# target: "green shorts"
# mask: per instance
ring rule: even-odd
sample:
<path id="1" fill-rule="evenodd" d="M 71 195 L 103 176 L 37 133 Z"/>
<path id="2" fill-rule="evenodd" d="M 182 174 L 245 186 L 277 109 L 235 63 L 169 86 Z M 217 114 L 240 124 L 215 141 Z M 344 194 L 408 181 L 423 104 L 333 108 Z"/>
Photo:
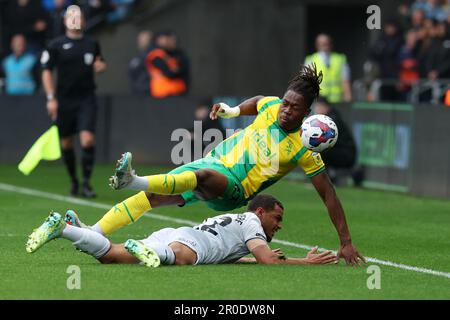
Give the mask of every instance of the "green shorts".
<path id="1" fill-rule="evenodd" d="M 220 161 L 212 157 L 206 157 L 181 166 L 169 172 L 169 174 L 178 174 L 187 171 L 194 171 L 202 169 L 209 169 L 214 170 L 226 176 L 228 181 L 226 189 L 222 197 L 211 200 L 202 200 L 196 197 L 193 191 L 188 191 L 181 194 L 181 195 L 185 201 L 185 205 L 190 205 L 195 203 L 198 201 L 202 201 L 206 202 L 206 205 L 216 211 L 230 211 L 246 205 L 247 203 L 245 196 L 244 190 L 239 180 L 232 174 L 230 170 L 223 165 Z"/>

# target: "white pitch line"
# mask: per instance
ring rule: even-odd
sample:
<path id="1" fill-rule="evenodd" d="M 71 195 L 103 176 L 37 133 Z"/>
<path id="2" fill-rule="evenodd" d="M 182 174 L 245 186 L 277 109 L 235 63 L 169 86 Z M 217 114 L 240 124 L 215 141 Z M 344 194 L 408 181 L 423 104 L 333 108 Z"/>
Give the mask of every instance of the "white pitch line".
<path id="1" fill-rule="evenodd" d="M 109 205 L 100 203 L 56 194 L 12 185 L 3 183 L 0 183 L 0 190 L 13 192 L 32 196 L 71 203 L 91 207 L 108 210 L 112 207 Z M 388 261 L 381 260 L 376 258 L 369 257 L 365 257 L 366 260 L 373 263 L 410 271 L 448 278 L 450 279 L 450 273 L 419 267 L 411 266 Z M 147 213 L 144 216 L 148 218 L 165 221 L 178 223 L 178 224 L 194 226 L 200 224 L 191 220 L 180 219 L 158 214 L 152 212 L 151 214 Z M 292 247 L 299 248 L 306 250 L 311 250 L 313 246 L 275 239 L 273 239 L 272 242 Z M 325 251 L 330 250 L 325 248 L 318 248 L 319 251 Z"/>
<path id="2" fill-rule="evenodd" d="M 411 266 L 397 263 L 389 261 L 386 261 L 375 258 L 368 257 L 364 257 L 367 262 L 371 262 L 377 264 L 388 266 L 401 269 L 422 273 L 423 273 L 450 278 L 450 273 L 419 267 Z M 306 245 L 294 243 L 289 241 L 279 240 L 274 239 L 271 241 L 288 246 L 299 248 L 307 250 L 310 250 L 314 247 Z M 328 251 L 329 249 L 319 247 L 317 251 Z M 338 253 L 335 251 L 331 251 L 335 254 Z"/>

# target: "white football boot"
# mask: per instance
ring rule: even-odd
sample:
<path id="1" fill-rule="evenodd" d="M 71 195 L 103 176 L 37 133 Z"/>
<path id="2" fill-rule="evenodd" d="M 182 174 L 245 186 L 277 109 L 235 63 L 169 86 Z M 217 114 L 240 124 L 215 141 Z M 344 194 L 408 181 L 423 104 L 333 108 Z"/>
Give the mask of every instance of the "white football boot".
<path id="1" fill-rule="evenodd" d="M 145 266 L 150 267 L 158 267 L 160 264 L 160 259 L 157 253 L 152 249 L 146 246 L 142 242 L 130 239 L 125 242 L 124 246 L 127 251 L 141 261 Z"/>
<path id="2" fill-rule="evenodd" d="M 28 240 L 26 244 L 26 251 L 30 253 L 37 251 L 40 247 L 52 240 L 57 238 L 61 236 L 63 230 L 66 224 L 61 215 L 56 212 L 52 212 L 46 219 L 43 224 L 36 229 L 29 235 Z"/>
<path id="3" fill-rule="evenodd" d="M 110 187 L 115 190 L 125 189 L 132 181 L 135 175 L 135 171 L 133 170 L 131 165 L 132 159 L 132 155 L 129 151 L 121 155 L 123 156 L 117 162 L 115 171 L 114 175 L 110 177 L 109 182 Z"/>

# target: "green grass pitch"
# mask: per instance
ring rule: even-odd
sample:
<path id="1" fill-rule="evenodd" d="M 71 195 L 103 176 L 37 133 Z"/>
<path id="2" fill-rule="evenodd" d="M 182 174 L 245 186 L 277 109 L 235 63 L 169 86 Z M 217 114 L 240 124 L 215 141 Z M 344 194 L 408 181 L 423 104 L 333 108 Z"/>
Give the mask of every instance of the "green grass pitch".
<path id="1" fill-rule="evenodd" d="M 27 254 L 24 246 L 28 234 L 41 223 L 51 210 L 63 213 L 69 208 L 77 210 L 84 221 L 93 224 L 104 214 L 105 210 L 86 205 L 79 205 L 0 189 L 0 299 L 376 299 L 450 299 L 450 278 L 381 265 L 381 289 L 368 290 L 367 285 L 369 263 L 362 267 L 349 267 L 344 264 L 325 266 L 278 266 L 242 265 L 174 266 L 148 269 L 138 265 L 102 265 L 89 256 L 75 250 L 69 242 L 64 240 L 53 241 L 34 254 Z M 337 192 L 344 206 L 354 243 L 363 255 L 410 266 L 425 268 L 450 274 L 449 228 L 450 224 L 450 201 L 416 198 L 401 194 L 350 188 L 339 188 Z M 310 185 L 291 181 L 281 181 L 266 191 L 280 198 L 285 206 L 284 227 L 275 238 L 298 244 L 315 245 L 336 250 L 338 246 L 338 238 L 322 202 Z M 28 177 L 22 176 L 14 166 L 0 165 L 0 182 L 56 194 L 67 195 L 68 179 L 62 165 L 43 164 Z M 146 216 L 133 225 L 124 228 L 112 236 L 113 242 L 122 242 L 128 238 L 142 238 L 163 227 L 181 225 L 171 221 L 162 221 Z M 130 192 L 109 190 L 107 179 L 113 169 L 113 165 L 96 167 L 93 183 L 100 197 L 93 201 L 111 206 L 129 196 Z M 205 217 L 217 215 L 202 204 L 186 208 L 171 207 L 154 210 L 159 214 L 169 217 L 201 222 Z M 66 272 L 69 265 L 78 265 L 81 271 L 81 290 L 69 290 L 65 284 L 70 275 Z M 306 251 L 297 247 L 273 243 L 272 247 L 281 247 L 288 256 L 304 257 Z M 141 174 L 163 172 L 162 168 L 141 167 L 136 170 Z"/>

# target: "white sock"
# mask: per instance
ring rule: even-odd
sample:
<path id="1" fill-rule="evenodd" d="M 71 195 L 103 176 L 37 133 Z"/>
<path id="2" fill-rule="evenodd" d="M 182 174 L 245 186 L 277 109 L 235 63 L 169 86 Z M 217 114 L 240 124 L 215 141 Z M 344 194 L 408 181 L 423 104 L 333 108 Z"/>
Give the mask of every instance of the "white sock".
<path id="1" fill-rule="evenodd" d="M 104 235 L 104 234 L 99 224 L 100 223 L 97 223 L 93 226 L 89 227 L 89 229 L 102 235 Z"/>
<path id="2" fill-rule="evenodd" d="M 168 246 L 159 242 L 147 242 L 149 243 L 145 243 L 145 245 L 153 249 L 158 255 L 162 264 L 167 265 L 171 265 L 175 263 L 175 255 L 172 249 Z"/>
<path id="3" fill-rule="evenodd" d="M 146 177 L 134 176 L 132 180 L 128 186 L 125 188 L 138 191 L 147 191 L 148 187 L 149 187 L 149 183 Z"/>
<path id="4" fill-rule="evenodd" d="M 86 228 L 81 228 L 72 226 L 67 224 L 64 229 L 61 237 L 69 240 L 73 242 L 73 245 L 82 251 L 87 253 L 93 256 L 98 259 L 105 255 L 109 250 L 111 246 L 110 242 L 107 238 L 100 234 L 96 232 Z"/>
<path id="5" fill-rule="evenodd" d="M 62 233 L 61 237 L 69 240 L 73 242 L 75 242 L 81 239 L 84 233 L 83 232 L 83 228 L 81 228 L 67 224 L 66 225 Z"/>

